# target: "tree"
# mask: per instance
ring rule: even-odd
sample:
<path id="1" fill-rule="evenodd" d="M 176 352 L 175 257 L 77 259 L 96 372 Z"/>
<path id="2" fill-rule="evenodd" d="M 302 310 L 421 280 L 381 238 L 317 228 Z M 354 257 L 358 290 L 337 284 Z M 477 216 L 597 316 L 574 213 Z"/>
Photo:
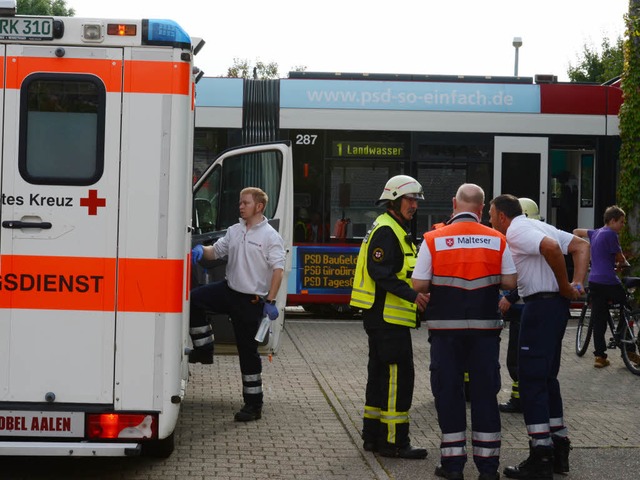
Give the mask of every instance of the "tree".
<path id="1" fill-rule="evenodd" d="M 247 59 L 234 58 L 234 62 L 232 66 L 228 68 L 227 76 L 233 78 L 240 78 L 275 79 L 279 78 L 278 65 L 277 63 L 273 62 L 267 64 L 258 60 L 253 68 Z M 301 72 L 306 71 L 307 67 L 305 66 L 295 66 L 290 70 Z"/>
<path id="2" fill-rule="evenodd" d="M 615 44 L 612 46 L 608 38 L 603 39 L 601 46 L 601 54 L 594 48 L 585 44 L 583 47 L 583 52 L 576 67 L 570 64 L 567 74 L 572 82 L 590 82 L 603 83 L 621 75 L 623 71 L 624 60 L 623 55 L 623 41 L 622 37 L 618 37 Z"/>
<path id="3" fill-rule="evenodd" d="M 625 16 L 626 26 L 626 39 L 624 43 L 624 70 L 622 78 L 622 87 L 624 102 L 620 110 L 620 137 L 622 143 L 620 153 L 620 175 L 618 183 L 617 200 L 620 207 L 626 212 L 627 224 L 621 235 L 622 247 L 637 272 L 640 261 L 638 254 L 640 250 L 640 147 L 640 0 L 629 0 L 629 14 Z"/>
<path id="4" fill-rule="evenodd" d="M 17 0 L 17 13 L 23 15 L 41 15 L 64 16 L 74 16 L 76 11 L 72 8 L 67 8 L 66 0 Z"/>
<path id="5" fill-rule="evenodd" d="M 249 78 L 260 79 L 278 79 L 278 64 L 274 62 L 268 63 L 268 64 L 258 60 L 253 68 L 247 59 L 234 58 L 234 62 L 227 72 L 227 76 L 233 78 L 241 78 L 245 79 Z"/>

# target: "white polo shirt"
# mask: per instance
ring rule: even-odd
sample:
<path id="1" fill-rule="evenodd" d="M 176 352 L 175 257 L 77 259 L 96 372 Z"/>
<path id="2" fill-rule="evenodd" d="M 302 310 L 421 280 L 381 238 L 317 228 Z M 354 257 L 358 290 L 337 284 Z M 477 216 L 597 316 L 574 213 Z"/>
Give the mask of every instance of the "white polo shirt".
<path id="1" fill-rule="evenodd" d="M 245 220 L 239 218 L 239 223 L 232 225 L 227 231 L 225 236 L 220 239 L 213 245 L 217 259 L 228 256 L 228 261 L 226 269 L 226 277 L 229 287 L 238 292 L 263 296 L 269 292 L 273 270 L 285 268 L 285 251 L 282 236 L 269 224 L 267 219 L 263 217 L 261 222 L 247 230 Z"/>
<path id="2" fill-rule="evenodd" d="M 513 219 L 506 233 L 506 237 L 516 266 L 518 277 L 518 287 L 520 298 L 543 292 L 558 292 L 559 288 L 555 275 L 543 256 L 540 252 L 540 244 L 545 236 L 557 241 L 563 254 L 567 255 L 569 244 L 573 238 L 572 234 L 558 229 L 553 226 L 538 220 L 529 219 L 523 214 Z"/>

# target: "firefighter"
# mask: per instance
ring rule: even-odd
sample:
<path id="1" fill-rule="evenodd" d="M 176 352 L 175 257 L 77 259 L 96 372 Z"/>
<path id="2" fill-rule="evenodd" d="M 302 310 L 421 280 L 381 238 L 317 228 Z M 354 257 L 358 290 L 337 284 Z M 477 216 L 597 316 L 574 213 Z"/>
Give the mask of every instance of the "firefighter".
<path id="1" fill-rule="evenodd" d="M 473 458 L 481 480 L 493 480 L 499 478 L 498 470 L 501 439 L 501 426 L 497 398 L 500 387 L 499 356 L 500 334 L 503 324 L 498 312 L 499 288 L 512 289 L 516 286 L 516 269 L 504 236 L 500 233 L 480 223 L 484 202 L 484 191 L 476 184 L 463 184 L 458 189 L 453 201 L 453 217 L 442 227 L 425 233 L 412 279 L 413 286 L 418 292 L 430 293 L 430 300 L 425 312 L 424 318 L 429 329 L 431 386 L 442 434 L 441 441 L 440 463 L 435 470 L 436 476 L 453 480 L 464 479 L 463 471 L 466 461 L 466 410 L 464 390 L 464 373 L 468 368 L 470 380 Z"/>
<path id="2" fill-rule="evenodd" d="M 528 458 L 516 466 L 509 466 L 504 471 L 506 477 L 520 479 L 552 480 L 554 473 L 569 473 L 569 458 L 570 442 L 563 416 L 563 404 L 558 376 L 560 365 L 562 340 L 568 322 L 570 300 L 576 300 L 583 290 L 582 286 L 589 264 L 589 243 L 580 238 L 543 222 L 529 220 L 522 213 L 522 208 L 517 198 L 511 195 L 500 195 L 491 201 L 490 216 L 492 226 L 506 235 L 517 267 L 519 292 L 525 303 L 522 314 L 519 341 L 518 371 L 524 420 L 530 440 L 530 452 Z M 573 278 L 570 282 L 564 258 L 565 254 L 571 254 L 574 262 Z"/>
<path id="3" fill-rule="evenodd" d="M 508 345 L 506 363 L 509 374 L 512 380 L 512 387 L 510 397 L 508 401 L 499 405 L 500 411 L 507 413 L 522 413 L 519 389 L 517 356 L 519 332 L 520 328 L 520 320 L 524 302 L 520 297 L 517 288 L 504 294 L 499 303 L 499 308 L 505 320 L 509 322 L 509 330 Z M 522 196 L 519 201 L 525 216 L 533 220 L 540 220 L 539 208 L 533 200 Z"/>
<path id="4" fill-rule="evenodd" d="M 410 278 L 416 261 L 416 248 L 409 234 L 408 225 L 417 210 L 418 200 L 424 199 L 422 186 L 413 178 L 405 175 L 397 175 L 388 180 L 376 205 L 386 204 L 386 212 L 377 217 L 372 227 L 363 240 L 356 267 L 351 300 L 351 306 L 362 309 L 364 327 L 368 337 L 369 354 L 363 425 L 363 448 L 367 451 L 378 452 L 381 456 L 423 460 L 427 455 L 426 449 L 412 446 L 409 437 L 409 411 L 411 406 L 414 387 L 414 369 L 411 330 L 417 326 L 417 310 L 423 311 L 428 301 L 428 296 L 413 290 L 410 285 Z"/>

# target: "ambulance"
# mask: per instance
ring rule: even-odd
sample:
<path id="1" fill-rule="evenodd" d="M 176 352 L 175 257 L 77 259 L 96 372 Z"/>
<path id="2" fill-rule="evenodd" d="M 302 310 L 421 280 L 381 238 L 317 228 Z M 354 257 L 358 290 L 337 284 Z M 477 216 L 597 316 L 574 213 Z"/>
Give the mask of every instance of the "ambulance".
<path id="1" fill-rule="evenodd" d="M 272 201 L 271 219 L 286 237 L 292 219 L 291 147 L 281 142 L 226 152 L 212 164 L 200 181 L 195 209 L 192 172 L 195 83 L 201 74 L 192 61 L 204 42 L 191 38 L 175 21 L 146 19 L 141 20 L 16 16 L 15 1 L 0 0 L 0 195 L 0 455 L 61 456 L 169 456 L 174 449 L 175 431 L 187 387 L 189 351 L 189 291 L 193 278 L 202 283 L 213 279 L 209 271 L 191 269 L 190 253 L 193 232 L 212 241 L 223 233 L 221 218 L 236 216 L 240 180 L 265 188 Z M 283 319 L 278 320 L 262 351 L 275 351 Z M 277 303 L 283 311 L 286 292 L 281 292 Z"/>

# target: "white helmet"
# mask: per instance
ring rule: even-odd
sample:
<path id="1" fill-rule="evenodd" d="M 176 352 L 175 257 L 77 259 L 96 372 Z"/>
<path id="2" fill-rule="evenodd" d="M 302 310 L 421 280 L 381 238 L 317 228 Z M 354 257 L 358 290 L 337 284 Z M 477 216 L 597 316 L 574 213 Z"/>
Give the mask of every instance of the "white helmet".
<path id="1" fill-rule="evenodd" d="M 403 197 L 414 199 L 424 200 L 423 189 L 419 182 L 410 176 L 404 175 L 397 175 L 388 180 L 380 197 L 376 202 L 376 205 Z"/>
<path id="2" fill-rule="evenodd" d="M 540 214 L 538 206 L 534 200 L 522 196 L 519 200 L 523 213 L 525 216 L 531 219 L 540 220 Z"/>

